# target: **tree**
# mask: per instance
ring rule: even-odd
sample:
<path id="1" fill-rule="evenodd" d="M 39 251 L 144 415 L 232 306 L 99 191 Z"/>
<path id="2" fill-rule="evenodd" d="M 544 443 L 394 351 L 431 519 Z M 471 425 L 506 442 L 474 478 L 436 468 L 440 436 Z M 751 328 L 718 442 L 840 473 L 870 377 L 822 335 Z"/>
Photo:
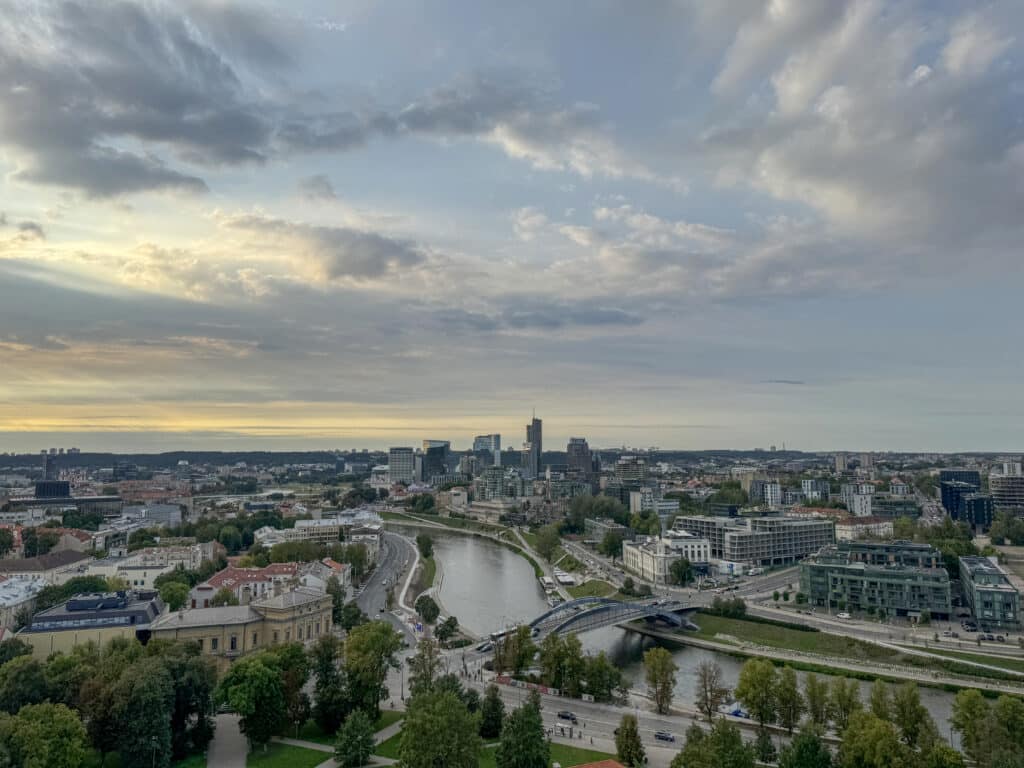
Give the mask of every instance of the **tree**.
<path id="1" fill-rule="evenodd" d="M 13 531 L 9 528 L 0 528 L 0 558 L 7 557 L 5 556 L 14 549 L 14 538 Z"/>
<path id="2" fill-rule="evenodd" d="M 845 731 L 849 724 L 851 716 L 863 708 L 859 696 L 859 687 L 856 681 L 841 676 L 833 678 L 830 688 L 829 705 L 830 717 L 834 723 L 837 731 Z"/>
<path id="3" fill-rule="evenodd" d="M 234 525 L 226 525 L 221 528 L 218 539 L 228 552 L 233 554 L 238 552 L 242 547 L 243 543 L 241 534 L 238 528 Z"/>
<path id="4" fill-rule="evenodd" d="M 635 584 L 632 578 L 628 576 L 624 578 L 622 585 L 620 589 L 621 593 L 625 595 L 633 595 L 635 592 Z"/>
<path id="5" fill-rule="evenodd" d="M 358 626 L 351 631 L 345 641 L 345 668 L 351 700 L 358 707 L 363 708 L 374 721 L 380 716 L 379 703 L 388 693 L 386 686 L 387 669 L 397 667 L 395 657 L 402 646 L 402 638 L 387 621 L 375 621 Z"/>
<path id="6" fill-rule="evenodd" d="M 978 689 L 963 689 L 956 694 L 950 719 L 953 728 L 960 733 L 964 751 L 969 758 L 979 765 L 987 765 L 992 754 L 994 745 L 991 736 L 992 714 L 990 705 Z"/>
<path id="7" fill-rule="evenodd" d="M 550 524 L 540 528 L 536 535 L 536 541 L 534 548 L 544 559 L 550 561 L 554 553 L 561 543 L 560 534 L 558 526 L 554 524 Z"/>
<path id="8" fill-rule="evenodd" d="M 210 607 L 235 606 L 239 605 L 239 601 L 234 592 L 227 587 L 222 587 L 215 593 L 210 602 Z"/>
<path id="9" fill-rule="evenodd" d="M 783 747 L 780 752 L 778 763 L 779 768 L 832 768 L 832 755 L 818 733 L 812 729 L 802 731 L 792 738 L 789 744 Z"/>
<path id="10" fill-rule="evenodd" d="M 700 663 L 697 668 L 697 687 L 696 706 L 710 724 L 721 706 L 727 701 L 730 693 L 729 689 L 723 684 L 724 678 L 722 668 L 715 661 L 705 660 Z"/>
<path id="11" fill-rule="evenodd" d="M 453 692 L 444 691 L 427 693 L 412 698 L 408 706 L 399 746 L 400 763 L 405 768 L 477 768 L 479 761 L 480 740 L 476 719 Z"/>
<path id="12" fill-rule="evenodd" d="M 161 598 L 171 611 L 177 611 L 185 605 L 189 597 L 189 589 L 187 585 L 177 582 L 171 582 L 165 584 L 160 588 L 159 593 Z"/>
<path id="13" fill-rule="evenodd" d="M 798 724 L 805 709 L 805 704 L 801 695 L 795 671 L 786 665 L 780 672 L 775 695 L 777 712 L 779 724 L 791 735 Z"/>
<path id="14" fill-rule="evenodd" d="M 49 697 L 49 688 L 43 665 L 29 656 L 18 656 L 0 668 L 0 709 L 15 716 L 23 706 L 42 703 Z"/>
<path id="15" fill-rule="evenodd" d="M 890 723 L 880 720 L 869 713 L 857 710 L 850 715 L 848 727 L 843 730 L 841 745 L 839 749 L 837 764 L 840 768 L 912 768 L 913 763 L 908 749 L 900 741 L 895 727 Z"/>
<path id="16" fill-rule="evenodd" d="M 892 719 L 892 703 L 888 685 L 880 678 L 875 680 L 870 691 L 869 702 L 869 707 L 870 711 L 873 715 L 881 720 L 888 721 Z"/>
<path id="17" fill-rule="evenodd" d="M 172 750 L 171 722 L 174 706 L 174 687 L 170 675 L 159 658 L 148 657 L 141 659 L 122 675 L 113 692 L 116 715 L 122 729 L 117 743 L 122 766 L 126 768 L 150 768 L 154 765 L 164 768 L 170 765 Z"/>
<path id="18" fill-rule="evenodd" d="M 693 580 L 693 569 L 692 565 L 686 557 L 681 557 L 671 563 L 669 568 L 673 583 L 680 586 L 685 586 Z"/>
<path id="19" fill-rule="evenodd" d="M 687 732 L 685 746 L 671 763 L 671 768 L 755 768 L 755 752 L 752 745 L 745 744 L 738 727 L 723 718 L 719 718 L 714 724 L 710 732 L 706 733 L 695 724 Z"/>
<path id="20" fill-rule="evenodd" d="M 309 718 L 311 711 L 310 699 L 304 690 L 310 674 L 310 660 L 300 643 L 292 642 L 273 647 L 268 653 L 275 663 L 280 675 L 286 720 L 292 725 L 296 736 L 300 728 Z"/>
<path id="21" fill-rule="evenodd" d="M 346 595 L 346 591 L 337 577 L 333 575 L 328 578 L 326 585 L 326 593 L 330 595 L 332 599 L 332 620 L 334 624 L 339 625 L 343 624 L 343 615 Z"/>
<path id="22" fill-rule="evenodd" d="M 804 696 L 807 708 L 807 712 L 810 722 L 814 725 L 821 728 L 827 728 L 830 719 L 829 714 L 829 692 L 828 683 L 813 673 L 807 673 L 804 684 Z"/>
<path id="23" fill-rule="evenodd" d="M 776 713 L 775 709 L 776 705 L 775 688 L 777 683 L 776 672 L 770 661 L 763 659 L 749 659 L 742 667 L 737 685 L 734 692 L 736 697 L 750 713 L 762 729 L 765 724 L 774 722 Z"/>
<path id="24" fill-rule="evenodd" d="M 579 697 L 582 691 L 582 684 L 584 677 L 586 664 L 581 643 L 577 634 L 571 633 L 563 640 L 562 675 L 562 686 L 570 697 Z"/>
<path id="25" fill-rule="evenodd" d="M 539 707 L 539 695 L 534 690 L 523 705 L 509 714 L 504 723 L 496 755 L 496 768 L 547 768 L 550 763 L 550 745 L 547 741 Z"/>
<path id="26" fill-rule="evenodd" d="M 899 730 L 903 741 L 910 749 L 915 750 L 930 746 L 937 738 L 937 729 L 927 709 L 921 702 L 916 683 L 907 682 L 895 689 L 892 699 L 892 721 Z"/>
<path id="27" fill-rule="evenodd" d="M 351 704 L 344 678 L 339 667 L 342 643 L 332 635 L 325 635 L 318 640 L 311 651 L 312 673 L 315 678 L 312 713 L 315 721 L 323 733 L 334 734 L 351 709 Z"/>
<path id="28" fill-rule="evenodd" d="M 358 606 L 355 601 L 351 601 L 342 607 L 339 619 L 337 622 L 346 632 L 351 632 L 352 629 L 367 622 L 369 618 Z"/>
<path id="29" fill-rule="evenodd" d="M 375 748 L 374 731 L 374 724 L 363 710 L 355 710 L 346 720 L 338 732 L 335 748 L 335 757 L 339 765 L 343 768 L 358 768 L 368 764 Z"/>
<path id="30" fill-rule="evenodd" d="M 926 752 L 921 755 L 916 763 L 921 768 L 965 768 L 966 763 L 962 754 L 948 745 L 937 742 Z M 1022 762 L 1019 758 L 1016 762 L 1016 768 L 1020 768 Z M 997 765 L 993 764 L 992 768 L 1001 768 Z M 1008 765 L 1002 768 L 1014 768 Z"/>
<path id="31" fill-rule="evenodd" d="M 458 631 L 459 625 L 456 617 L 452 616 L 448 617 L 435 628 L 435 634 L 438 639 L 445 642 L 452 638 Z"/>
<path id="32" fill-rule="evenodd" d="M 519 675 L 524 667 L 533 659 L 537 649 L 532 640 L 530 626 L 522 625 L 495 644 L 495 670 L 499 672 L 506 670 L 510 670 L 514 676 Z"/>
<path id="33" fill-rule="evenodd" d="M 496 685 L 492 684 L 486 688 L 480 711 L 479 735 L 484 739 L 493 739 L 498 737 L 501 733 L 504 717 L 504 704 L 500 696 L 500 691 Z"/>
<path id="34" fill-rule="evenodd" d="M 409 685 L 410 695 L 414 696 L 428 692 L 434 687 L 435 680 L 439 677 L 441 670 L 441 657 L 437 643 L 429 638 L 424 638 L 418 645 L 417 652 L 413 658 L 409 660 Z"/>
<path id="35" fill-rule="evenodd" d="M 62 704 L 26 705 L 9 724 L 11 751 L 16 765 L 26 768 L 78 768 L 86 758 L 87 734 L 77 713 Z"/>
<path id="36" fill-rule="evenodd" d="M 430 559 L 433 555 L 433 550 L 432 537 L 428 534 L 421 533 L 416 536 L 416 543 L 420 556 L 424 559 Z"/>
<path id="37" fill-rule="evenodd" d="M 604 536 L 598 547 L 598 551 L 614 560 L 622 557 L 623 537 L 622 532 L 614 531 L 609 531 Z"/>
<path id="38" fill-rule="evenodd" d="M 629 768 L 636 768 L 643 765 L 645 761 L 645 751 L 640 738 L 637 720 L 634 715 L 628 714 L 622 716 L 619 727 L 615 734 L 615 740 L 617 756 L 620 762 Z"/>
<path id="39" fill-rule="evenodd" d="M 545 685 L 558 689 L 562 687 L 563 666 L 566 652 L 566 648 L 561 636 L 556 633 L 548 633 L 539 645 L 538 654 L 542 681 Z"/>
<path id="40" fill-rule="evenodd" d="M 434 599 L 430 595 L 424 594 L 418 597 L 414 607 L 425 624 L 432 624 L 437 619 L 440 613 L 439 607 Z"/>
<path id="41" fill-rule="evenodd" d="M 14 636 L 13 638 L 0 642 L 0 666 L 19 656 L 31 655 L 33 651 L 33 647 L 28 643 Z"/>
<path id="42" fill-rule="evenodd" d="M 656 711 L 660 714 L 669 714 L 675 682 L 675 675 L 678 668 L 669 652 L 662 647 L 653 647 L 644 654 L 645 678 L 648 686 L 649 694 L 654 702 Z"/>
<path id="43" fill-rule="evenodd" d="M 274 735 L 279 732 L 285 717 L 285 708 L 280 677 L 277 668 L 262 654 L 241 658 L 231 667 L 219 685 L 217 697 L 218 701 L 227 703 L 241 716 L 240 727 L 252 744 L 265 746 Z"/>
<path id="44" fill-rule="evenodd" d="M 606 703 L 618 701 L 625 698 L 622 671 L 610 661 L 605 650 L 595 655 L 585 655 L 583 659 L 583 678 L 587 691 L 597 702 Z"/>
<path id="45" fill-rule="evenodd" d="M 777 750 L 773 741 L 767 730 L 759 730 L 754 743 L 754 750 L 758 761 L 762 763 L 775 763 L 777 758 Z"/>

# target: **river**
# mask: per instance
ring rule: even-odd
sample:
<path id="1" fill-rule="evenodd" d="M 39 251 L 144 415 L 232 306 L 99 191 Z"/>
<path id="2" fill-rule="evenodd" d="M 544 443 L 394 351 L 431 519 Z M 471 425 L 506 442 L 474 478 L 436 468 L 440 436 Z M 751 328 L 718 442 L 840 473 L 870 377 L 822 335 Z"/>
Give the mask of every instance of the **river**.
<path id="1" fill-rule="evenodd" d="M 528 621 L 549 608 L 529 563 L 517 554 L 488 540 L 462 535 L 431 532 L 436 559 L 443 574 L 439 597 L 445 612 L 456 616 L 463 625 L 480 636 L 508 624 Z M 605 651 L 635 689 L 644 689 L 642 657 L 644 651 L 658 644 L 656 640 L 615 627 L 609 627 L 580 634 L 583 647 L 591 652 Z M 666 645 L 672 652 L 678 668 L 675 699 L 691 707 L 695 697 L 697 664 L 705 660 L 714 660 L 722 668 L 726 686 L 735 687 L 743 660 L 724 654 L 689 646 Z M 953 695 L 939 689 L 920 687 L 921 700 L 929 710 L 943 736 L 950 738 L 949 724 Z M 862 699 L 867 702 L 871 683 L 861 681 Z M 802 682 L 805 673 L 797 672 Z"/>

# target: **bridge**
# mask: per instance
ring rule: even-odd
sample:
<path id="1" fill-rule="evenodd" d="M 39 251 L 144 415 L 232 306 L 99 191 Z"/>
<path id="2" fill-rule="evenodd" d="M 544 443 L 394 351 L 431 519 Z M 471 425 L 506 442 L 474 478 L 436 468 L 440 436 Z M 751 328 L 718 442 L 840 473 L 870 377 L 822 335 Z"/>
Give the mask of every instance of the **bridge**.
<path id="1" fill-rule="evenodd" d="M 598 597 L 585 597 L 561 603 L 533 620 L 529 625 L 534 635 L 561 634 L 572 632 L 582 632 L 597 628 L 620 624 L 642 618 L 652 623 L 659 621 L 676 628 L 696 628 L 685 616 L 697 608 L 675 600 L 652 600 L 628 602 Z"/>

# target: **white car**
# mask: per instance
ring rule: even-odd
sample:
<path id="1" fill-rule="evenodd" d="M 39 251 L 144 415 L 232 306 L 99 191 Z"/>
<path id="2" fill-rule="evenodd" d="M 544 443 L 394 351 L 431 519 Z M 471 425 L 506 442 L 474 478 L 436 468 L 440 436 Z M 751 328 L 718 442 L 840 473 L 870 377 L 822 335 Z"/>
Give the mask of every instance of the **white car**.
<path id="1" fill-rule="evenodd" d="M 851 615 L 849 613 L 845 612 L 841 612 L 836 614 L 837 618 L 846 620 L 851 619 Z"/>

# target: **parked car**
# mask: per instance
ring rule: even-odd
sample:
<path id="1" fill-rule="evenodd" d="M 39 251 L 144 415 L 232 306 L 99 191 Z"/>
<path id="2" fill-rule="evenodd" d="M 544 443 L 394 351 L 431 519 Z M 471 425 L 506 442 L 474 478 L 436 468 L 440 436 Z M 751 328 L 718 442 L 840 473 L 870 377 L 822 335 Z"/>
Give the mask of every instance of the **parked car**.
<path id="1" fill-rule="evenodd" d="M 996 641 L 999 642 L 1006 642 L 1006 640 L 1005 636 L 1001 635 L 996 635 Z"/>
<path id="2" fill-rule="evenodd" d="M 985 633 L 983 637 L 984 640 L 987 641 L 991 642 L 995 642 L 995 636 L 991 633 Z"/>
<path id="3" fill-rule="evenodd" d="M 675 743 L 675 738 L 673 734 L 666 731 L 656 731 L 654 735 L 655 739 L 660 741 L 671 742 Z"/>
<path id="4" fill-rule="evenodd" d="M 840 612 L 836 614 L 837 618 L 846 620 L 851 619 L 851 615 L 847 612 Z"/>
<path id="5" fill-rule="evenodd" d="M 578 722 L 578 718 L 573 712 L 565 710 L 557 712 L 557 718 L 570 721 L 575 724 Z"/>

